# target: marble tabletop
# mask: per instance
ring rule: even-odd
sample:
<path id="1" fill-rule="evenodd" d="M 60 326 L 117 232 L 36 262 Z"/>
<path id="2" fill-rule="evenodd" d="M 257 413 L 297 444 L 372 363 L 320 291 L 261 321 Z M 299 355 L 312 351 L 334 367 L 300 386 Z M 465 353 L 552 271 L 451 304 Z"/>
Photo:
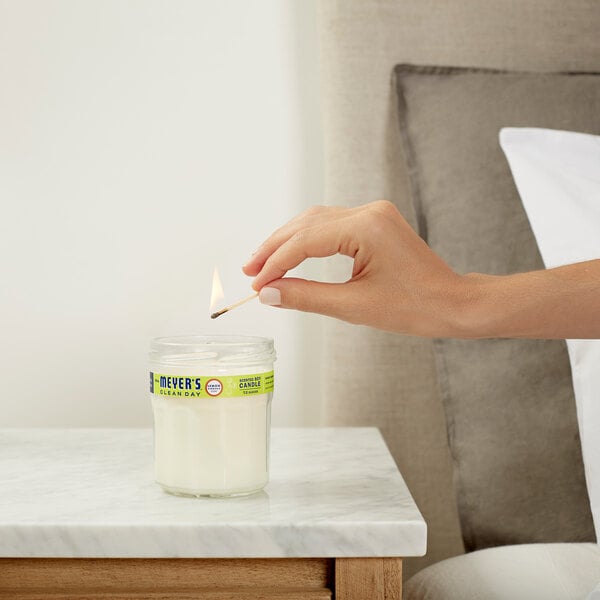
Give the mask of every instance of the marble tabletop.
<path id="1" fill-rule="evenodd" d="M 251 496 L 227 499 L 177 497 L 165 493 L 153 480 L 152 430 L 145 429 L 0 429 L 0 557 L 330 557 L 409 556 L 424 555 L 426 548 L 426 526 L 377 428 L 274 428 L 271 439 L 271 479 L 265 490 Z"/>

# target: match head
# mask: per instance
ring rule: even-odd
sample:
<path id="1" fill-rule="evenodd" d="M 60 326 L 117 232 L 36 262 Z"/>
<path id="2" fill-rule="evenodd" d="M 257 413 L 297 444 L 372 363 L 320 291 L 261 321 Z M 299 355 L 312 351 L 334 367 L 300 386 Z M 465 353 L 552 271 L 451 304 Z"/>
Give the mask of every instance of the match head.
<path id="1" fill-rule="evenodd" d="M 226 308 L 211 314 L 211 319 L 215 319 L 228 311 L 228 308 Z"/>

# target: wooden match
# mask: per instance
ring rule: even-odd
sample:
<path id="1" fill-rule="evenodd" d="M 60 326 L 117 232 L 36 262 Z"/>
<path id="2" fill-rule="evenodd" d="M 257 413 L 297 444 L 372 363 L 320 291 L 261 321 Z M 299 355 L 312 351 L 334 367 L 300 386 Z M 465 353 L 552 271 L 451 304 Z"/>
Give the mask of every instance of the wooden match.
<path id="1" fill-rule="evenodd" d="M 254 292 L 254 293 L 247 297 L 218 311 L 211 314 L 211 319 L 214 319 L 231 310 L 249 301 L 258 296 L 258 292 Z"/>

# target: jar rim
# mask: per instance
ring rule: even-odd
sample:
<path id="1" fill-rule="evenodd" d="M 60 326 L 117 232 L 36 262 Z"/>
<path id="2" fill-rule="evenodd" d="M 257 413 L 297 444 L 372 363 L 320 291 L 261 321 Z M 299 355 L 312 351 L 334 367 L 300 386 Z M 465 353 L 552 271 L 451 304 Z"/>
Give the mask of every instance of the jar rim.
<path id="1" fill-rule="evenodd" d="M 251 344 L 262 343 L 273 344 L 273 338 L 268 337 L 237 335 L 220 334 L 212 335 L 181 335 L 156 337 L 151 339 L 151 348 L 157 345 L 172 346 L 184 346 L 192 344 L 200 345 L 205 344 L 209 345 L 216 344 L 227 346 L 246 345 Z"/>
<path id="2" fill-rule="evenodd" d="M 248 365 L 275 361 L 276 357 L 272 338 L 266 337 L 235 335 L 179 335 L 175 336 L 164 336 L 151 339 L 149 357 L 152 362 L 193 366 L 201 364 L 241 364 Z"/>

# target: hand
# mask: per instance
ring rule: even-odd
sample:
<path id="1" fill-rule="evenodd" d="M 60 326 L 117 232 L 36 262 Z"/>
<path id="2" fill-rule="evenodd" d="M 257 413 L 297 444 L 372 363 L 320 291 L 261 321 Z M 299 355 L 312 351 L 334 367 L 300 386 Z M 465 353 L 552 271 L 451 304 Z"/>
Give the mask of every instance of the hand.
<path id="1" fill-rule="evenodd" d="M 263 303 L 323 314 L 357 324 L 367 325 L 386 330 L 423 336 L 462 335 L 456 319 L 464 293 L 461 277 L 451 270 L 448 265 L 427 246 L 390 202 L 378 201 L 357 208 L 315 207 L 298 216 L 272 234 L 259 248 L 243 268 L 244 273 L 255 278 L 251 287 L 260 292 L 259 297 Z M 310 257 L 327 257 L 338 253 L 351 257 L 354 261 L 351 280 L 340 284 L 324 283 L 284 277 L 286 273 Z"/>

